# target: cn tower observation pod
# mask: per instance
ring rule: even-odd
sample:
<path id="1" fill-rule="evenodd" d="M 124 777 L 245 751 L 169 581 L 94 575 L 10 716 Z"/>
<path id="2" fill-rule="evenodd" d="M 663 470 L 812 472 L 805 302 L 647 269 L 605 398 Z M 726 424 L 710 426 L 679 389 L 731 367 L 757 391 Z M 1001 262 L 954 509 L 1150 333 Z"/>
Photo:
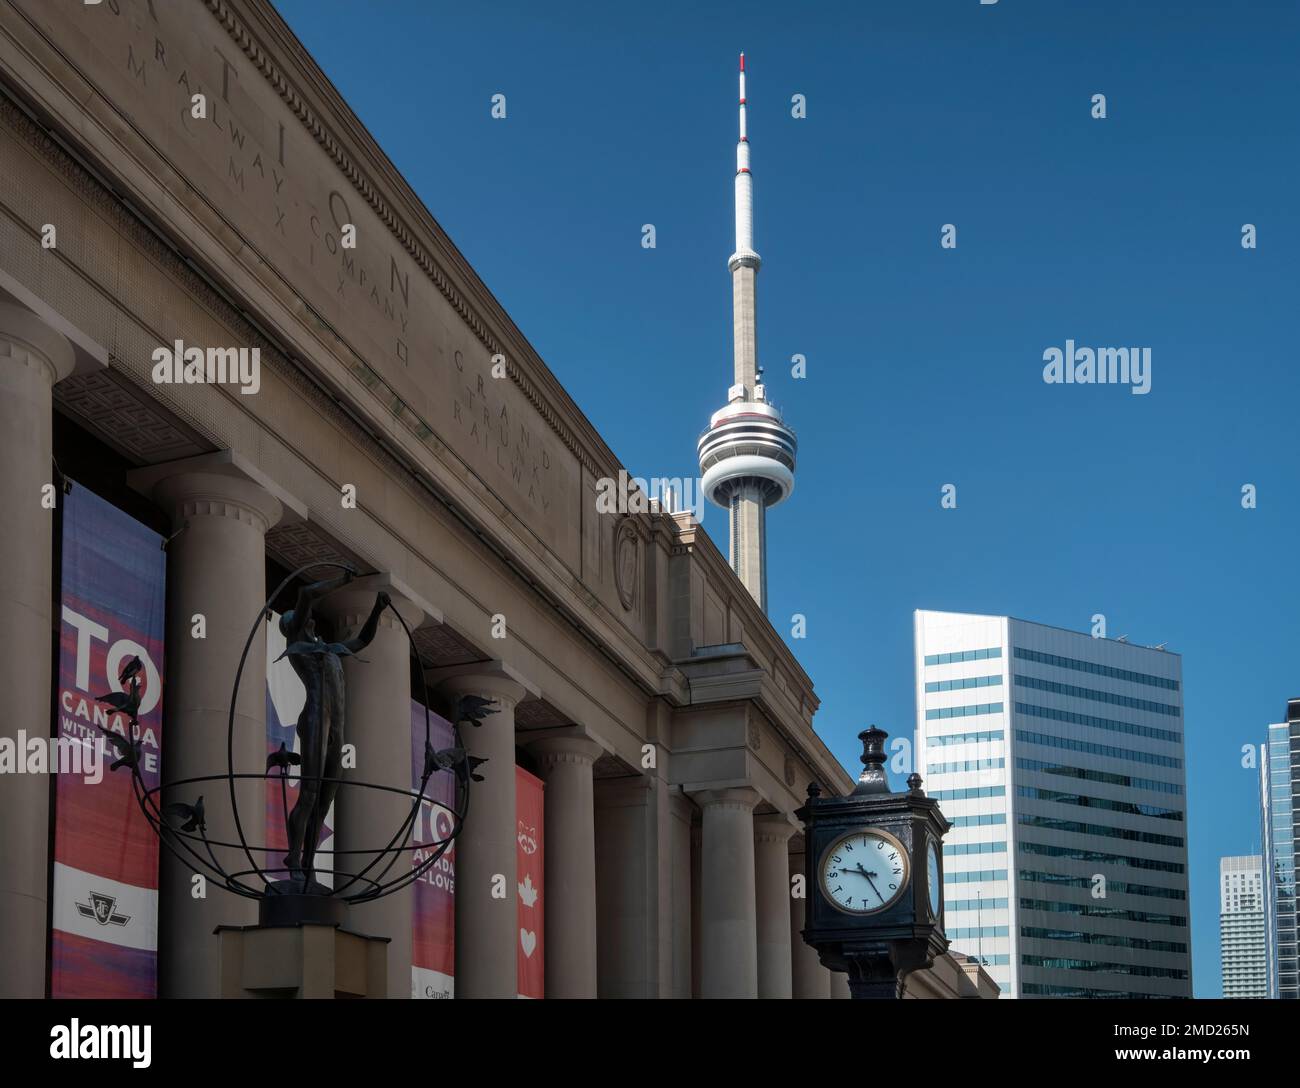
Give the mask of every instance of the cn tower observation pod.
<path id="1" fill-rule="evenodd" d="M 764 506 L 774 506 L 785 500 L 793 492 L 797 442 L 794 431 L 785 424 L 778 409 L 762 399 L 734 401 L 713 414 L 709 426 L 699 437 L 698 452 L 703 492 L 709 500 L 722 507 L 728 507 L 734 494 L 741 491 L 761 497 Z M 762 397 L 760 385 L 755 392 Z"/>

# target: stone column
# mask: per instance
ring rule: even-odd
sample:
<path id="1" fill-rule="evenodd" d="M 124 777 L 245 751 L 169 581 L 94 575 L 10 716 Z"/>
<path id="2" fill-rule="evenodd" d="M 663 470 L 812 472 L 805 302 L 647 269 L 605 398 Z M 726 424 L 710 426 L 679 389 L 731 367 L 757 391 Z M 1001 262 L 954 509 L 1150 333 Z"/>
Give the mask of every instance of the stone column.
<path id="1" fill-rule="evenodd" d="M 792 994 L 792 972 L 790 923 L 792 901 L 789 868 L 789 841 L 795 830 L 789 816 L 782 814 L 758 816 L 754 821 L 758 991 L 759 998 L 791 999 Z"/>
<path id="2" fill-rule="evenodd" d="M 4 691 L 5 711 L 0 718 L 0 736 L 17 742 L 20 729 L 29 737 L 46 737 L 50 734 L 53 588 L 52 554 L 54 510 L 43 504 L 42 487 L 54 483 L 52 425 L 52 385 L 71 373 L 76 362 L 71 344 L 29 311 L 8 303 L 0 303 L 0 508 L 5 514 L 0 534 L 0 628 L 5 632 L 5 647 L 0 656 L 0 691 Z M 0 972 L 0 998 L 42 998 L 45 993 L 49 813 L 51 780 L 47 776 L 13 774 L 0 778 L 0 928 L 6 953 L 4 970 Z"/>
<path id="3" fill-rule="evenodd" d="M 792 996 L 796 999 L 825 999 L 830 997 L 830 974 L 820 963 L 815 949 L 804 942 L 801 931 L 804 927 L 808 892 L 805 888 L 805 898 L 791 899 L 790 924 L 790 934 L 792 969 Z M 791 875 L 806 875 L 804 853 L 790 853 L 789 858 L 789 870 Z"/>
<path id="4" fill-rule="evenodd" d="M 227 773 L 227 718 L 236 671 L 249 633 L 265 603 L 265 533 L 281 518 L 284 507 L 262 478 L 251 476 L 227 452 L 135 471 L 129 481 L 169 511 L 177 533 L 168 546 L 168 573 L 165 688 L 166 726 L 160 747 L 163 782 Z M 159 917 L 159 991 L 161 997 L 216 997 L 220 994 L 218 925 L 256 924 L 257 903 L 229 893 L 208 880 L 205 897 L 194 896 L 193 872 L 164 848 L 160 852 Z M 234 709 L 233 772 L 263 774 L 266 760 L 266 667 L 265 624 L 260 624 L 249 648 Z M 162 800 L 191 803 L 203 796 L 209 840 L 238 841 L 228 785 L 223 779 L 164 789 Z M 239 817 L 245 839 L 253 846 L 265 843 L 265 781 L 258 778 L 236 781 Z M 239 849 L 213 848 L 227 872 L 251 869 L 249 858 Z M 254 849 L 258 865 L 278 864 Z M 243 876 L 243 883 L 261 888 L 257 876 Z M 194 636 L 201 616 L 203 637 Z M 202 845 L 189 844 L 203 855 Z"/>
<path id="5" fill-rule="evenodd" d="M 694 943 L 692 929 L 693 897 L 692 880 L 692 819 L 696 807 L 682 794 L 678 792 L 671 796 L 668 847 L 670 854 L 670 927 L 667 939 L 670 951 L 670 995 L 675 998 L 692 998 L 692 951 Z"/>
<path id="6" fill-rule="evenodd" d="M 700 997 L 708 998 L 755 998 L 758 993 L 758 979 L 753 809 L 760 797 L 750 786 L 697 792 L 693 795 L 703 812 L 701 871 Z"/>
<path id="7" fill-rule="evenodd" d="M 691 997 L 698 1000 L 701 996 L 702 962 L 702 914 L 701 903 L 703 840 L 702 824 L 693 822 L 691 826 L 690 839 L 690 919 L 691 945 Z"/>
<path id="8" fill-rule="evenodd" d="M 372 642 L 360 655 L 344 659 L 347 704 L 344 742 L 355 746 L 356 768 L 345 768 L 335 804 L 334 831 L 336 888 L 347 882 L 347 875 L 369 868 L 366 877 L 388 883 L 409 872 L 412 864 L 411 838 L 394 845 L 399 852 L 370 865 L 410 815 L 412 803 L 411 647 L 405 630 L 391 610 L 384 609 Z M 411 998 L 412 919 L 415 891 L 413 885 L 375 901 L 351 906 L 349 926 L 360 933 L 389 939 L 387 981 L 389 998 Z M 380 591 L 386 592 L 412 632 L 424 618 L 424 610 L 399 591 L 385 574 L 361 578 L 322 601 L 323 610 L 336 621 L 338 638 L 351 638 L 361 630 Z M 349 779 L 408 791 L 406 795 L 346 785 Z M 349 892 L 361 892 L 367 886 L 359 880 Z M 418 820 L 411 835 L 418 835 Z"/>
<path id="9" fill-rule="evenodd" d="M 597 742 L 575 734 L 541 740 L 529 746 L 538 759 L 545 788 L 546 851 L 545 858 L 546 931 L 545 991 L 548 998 L 595 998 L 597 994 L 597 921 L 593 763 L 604 751 Z"/>
<path id="10" fill-rule="evenodd" d="M 672 933 L 672 876 L 670 860 L 670 793 L 663 780 L 648 774 L 600 779 L 595 783 L 598 970 L 597 981 L 599 998 L 649 998 L 670 996 L 672 988 L 672 962 L 667 945 Z"/>
<path id="11" fill-rule="evenodd" d="M 526 693 L 526 687 L 503 669 L 483 665 L 466 667 L 441 680 L 439 687 L 450 701 L 462 695 L 474 695 L 493 700 L 497 712 L 485 718 L 481 727 L 462 726 L 461 739 L 468 753 L 489 760 L 477 770 L 485 780 L 472 785 L 468 819 L 455 845 L 456 895 L 455 934 L 455 997 L 460 998 L 517 998 L 517 835 L 514 708 Z M 505 899 L 493 898 L 492 890 L 498 876 L 504 877 Z"/>

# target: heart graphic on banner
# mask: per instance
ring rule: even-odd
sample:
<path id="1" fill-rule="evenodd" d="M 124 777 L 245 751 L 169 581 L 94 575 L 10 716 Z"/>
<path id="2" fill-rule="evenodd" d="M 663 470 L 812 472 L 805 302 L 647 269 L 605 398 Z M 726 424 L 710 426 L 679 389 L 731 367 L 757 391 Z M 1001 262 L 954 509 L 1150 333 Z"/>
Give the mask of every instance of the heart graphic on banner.
<path id="1" fill-rule="evenodd" d="M 520 935 L 521 946 L 526 957 L 530 957 L 535 949 L 537 942 L 537 937 L 535 932 L 520 928 Z"/>

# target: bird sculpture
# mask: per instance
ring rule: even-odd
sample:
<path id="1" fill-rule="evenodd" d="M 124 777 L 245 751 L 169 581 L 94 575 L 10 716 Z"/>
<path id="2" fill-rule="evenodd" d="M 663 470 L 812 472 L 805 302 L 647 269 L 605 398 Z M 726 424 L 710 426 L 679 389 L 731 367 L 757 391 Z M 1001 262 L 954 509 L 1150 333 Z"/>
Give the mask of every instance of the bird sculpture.
<path id="1" fill-rule="evenodd" d="M 96 697 L 96 701 L 110 707 L 134 720 L 138 711 L 141 701 L 141 694 L 138 681 L 133 680 L 130 690 L 125 692 L 112 692 Z"/>
<path id="2" fill-rule="evenodd" d="M 455 720 L 459 723 L 467 722 L 476 727 L 480 726 L 483 718 L 489 715 L 498 713 L 498 709 L 492 705 L 495 700 L 473 695 L 463 695 L 457 701 L 455 709 Z"/>
<path id="3" fill-rule="evenodd" d="M 181 831 L 191 832 L 197 830 L 205 830 L 204 800 L 201 794 L 193 806 L 182 802 L 173 802 L 164 806 L 162 810 L 162 816 L 184 820 L 180 826 Z"/>
<path id="4" fill-rule="evenodd" d="M 288 767 L 300 765 L 302 761 L 300 754 L 288 750 L 284 741 L 281 741 L 278 751 L 268 754 L 266 762 L 266 770 L 270 771 L 272 767 L 278 767 L 283 775 L 287 774 Z"/>
<path id="5" fill-rule="evenodd" d="M 143 662 L 139 656 L 133 656 L 126 664 L 119 677 L 120 683 L 125 686 L 131 679 L 141 673 L 143 669 Z"/>
<path id="6" fill-rule="evenodd" d="M 124 766 L 133 768 L 137 767 L 142 757 L 141 741 L 137 739 L 133 741 L 100 727 L 108 741 L 119 752 L 119 757 L 109 765 L 109 771 L 115 771 Z"/>

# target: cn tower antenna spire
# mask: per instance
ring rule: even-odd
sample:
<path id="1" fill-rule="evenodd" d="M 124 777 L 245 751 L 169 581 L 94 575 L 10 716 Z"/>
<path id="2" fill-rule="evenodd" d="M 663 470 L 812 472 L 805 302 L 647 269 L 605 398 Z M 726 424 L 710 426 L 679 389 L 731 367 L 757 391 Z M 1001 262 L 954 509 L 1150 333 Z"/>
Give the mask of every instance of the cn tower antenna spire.
<path id="1" fill-rule="evenodd" d="M 739 138 L 737 143 L 735 185 L 735 250 L 728 262 L 733 284 L 734 379 L 726 406 L 713 414 L 710 425 L 697 443 L 703 492 L 712 501 L 728 509 L 730 518 L 730 562 L 742 583 L 765 612 L 767 605 L 765 538 L 765 509 L 786 499 L 792 491 L 797 445 L 794 432 L 785 424 L 779 411 L 767 401 L 756 354 L 756 279 L 762 261 L 753 246 L 753 183 L 747 125 L 746 65 L 743 51 L 739 63 Z"/>
<path id="2" fill-rule="evenodd" d="M 750 168 L 750 152 L 747 129 L 745 54 L 741 52 L 739 66 L 739 136 L 737 146 L 737 166 L 735 182 L 736 250 L 731 262 L 742 256 L 753 261 L 755 270 L 761 262 L 753 247 L 753 180 Z"/>

